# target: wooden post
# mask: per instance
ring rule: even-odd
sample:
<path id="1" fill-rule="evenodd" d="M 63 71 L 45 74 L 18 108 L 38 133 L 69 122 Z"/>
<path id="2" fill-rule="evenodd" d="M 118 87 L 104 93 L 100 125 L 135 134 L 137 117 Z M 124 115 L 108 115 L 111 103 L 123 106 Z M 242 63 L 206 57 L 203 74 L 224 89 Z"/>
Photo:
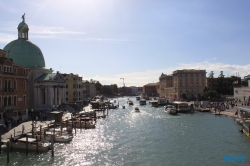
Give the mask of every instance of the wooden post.
<path id="1" fill-rule="evenodd" d="M 72 122 L 72 130 L 73 128 L 73 118 L 71 118 Z"/>
<path id="2" fill-rule="evenodd" d="M 44 140 L 46 140 L 46 130 L 44 128 Z"/>
<path id="3" fill-rule="evenodd" d="M 38 140 L 36 135 L 36 151 L 38 155 Z"/>
<path id="4" fill-rule="evenodd" d="M 40 125 L 40 140 L 42 140 L 42 137 L 41 139 L 42 135 L 42 125 Z"/>
<path id="5" fill-rule="evenodd" d="M 0 153 L 1 155 L 2 147 L 1 149 L 2 141 L 2 135 L 0 133 Z"/>
<path id="6" fill-rule="evenodd" d="M 34 125 L 32 121 L 32 137 L 33 139 L 34 131 Z"/>
<path id="7" fill-rule="evenodd" d="M 82 129 L 82 125 L 81 121 L 82 121 L 80 117 L 80 129 Z"/>
<path id="8" fill-rule="evenodd" d="M 51 147 L 52 145 L 51 150 L 51 154 L 53 158 L 54 156 L 54 135 L 51 135 Z"/>
<path id="9" fill-rule="evenodd" d="M 94 111 L 94 120 L 96 124 L 96 111 Z"/>
<path id="10" fill-rule="evenodd" d="M 28 156 L 28 137 L 26 135 L 26 156 Z"/>
<path id="11" fill-rule="evenodd" d="M 11 134 L 10 142 L 10 146 L 11 148 L 10 147 L 12 153 L 12 136 Z"/>
<path id="12" fill-rule="evenodd" d="M 62 130 L 63 128 L 61 124 L 61 131 L 60 135 L 62 136 Z"/>
<path id="13" fill-rule="evenodd" d="M 76 122 L 75 124 L 75 136 L 76 134 Z"/>
<path id="14" fill-rule="evenodd" d="M 108 108 L 107 110 L 107 117 L 108 115 Z"/>
<path id="15" fill-rule="evenodd" d="M 15 128 L 14 130 L 14 138 L 15 136 Z"/>
<path id="16" fill-rule="evenodd" d="M 9 163 L 9 140 L 7 143 L 7 163 Z"/>
<path id="17" fill-rule="evenodd" d="M 85 130 L 86 128 L 86 117 L 85 119 Z"/>

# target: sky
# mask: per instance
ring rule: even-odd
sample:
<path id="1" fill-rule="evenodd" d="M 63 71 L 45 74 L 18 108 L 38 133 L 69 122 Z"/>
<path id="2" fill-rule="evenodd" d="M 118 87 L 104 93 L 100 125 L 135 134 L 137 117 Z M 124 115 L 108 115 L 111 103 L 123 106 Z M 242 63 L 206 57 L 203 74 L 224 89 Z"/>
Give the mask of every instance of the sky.
<path id="1" fill-rule="evenodd" d="M 21 17 L 25 12 L 25 21 L 29 27 L 29 40 L 39 46 L 45 59 L 46 67 L 62 73 L 73 73 L 82 76 L 84 80 L 96 80 L 105 85 L 113 83 L 123 87 L 123 79 L 126 86 L 142 86 L 148 83 L 158 82 L 161 74 L 171 74 L 176 70 L 189 69 L 206 70 L 207 76 L 213 70 L 216 78 L 222 70 L 226 77 L 235 76 L 243 77 L 250 74 L 250 9 L 250 0 L 175 0 L 79 0 L 24 0 L 20 1 L 12 0 L 0 0 L 0 49 L 4 48 L 7 44 L 18 37 L 17 26 L 22 21 Z"/>

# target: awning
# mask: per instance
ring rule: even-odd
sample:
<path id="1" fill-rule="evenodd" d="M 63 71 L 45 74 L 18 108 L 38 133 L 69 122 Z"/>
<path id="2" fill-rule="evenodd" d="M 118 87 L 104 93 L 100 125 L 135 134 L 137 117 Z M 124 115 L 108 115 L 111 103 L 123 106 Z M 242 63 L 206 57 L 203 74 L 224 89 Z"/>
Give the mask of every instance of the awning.
<path id="1" fill-rule="evenodd" d="M 53 111 L 49 113 L 55 114 L 59 114 L 63 112 L 57 111 Z"/>

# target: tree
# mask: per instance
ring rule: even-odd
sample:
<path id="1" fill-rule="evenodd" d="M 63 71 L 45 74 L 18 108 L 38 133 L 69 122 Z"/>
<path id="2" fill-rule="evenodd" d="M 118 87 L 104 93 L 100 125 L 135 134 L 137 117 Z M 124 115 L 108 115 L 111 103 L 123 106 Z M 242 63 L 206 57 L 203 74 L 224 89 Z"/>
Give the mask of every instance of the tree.
<path id="1" fill-rule="evenodd" d="M 102 91 L 102 84 L 98 81 L 96 81 L 95 86 L 97 91 L 103 92 Z"/>

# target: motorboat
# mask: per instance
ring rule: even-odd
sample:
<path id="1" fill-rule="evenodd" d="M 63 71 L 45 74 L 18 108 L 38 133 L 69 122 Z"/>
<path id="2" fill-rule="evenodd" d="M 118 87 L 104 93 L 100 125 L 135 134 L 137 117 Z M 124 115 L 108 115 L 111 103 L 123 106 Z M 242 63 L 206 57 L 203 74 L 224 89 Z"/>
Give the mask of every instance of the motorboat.
<path id="1" fill-rule="evenodd" d="M 61 135 L 57 132 L 54 133 L 53 131 L 46 131 L 45 134 L 44 139 L 48 141 L 51 141 L 51 137 L 54 137 L 54 142 L 62 143 L 66 143 L 71 142 L 73 137 L 69 135 Z"/>
<path id="2" fill-rule="evenodd" d="M 151 107 L 158 107 L 158 100 L 150 100 L 149 102 Z"/>
<path id="3" fill-rule="evenodd" d="M 129 100 L 128 103 L 129 105 L 133 105 L 133 101 Z"/>
<path id="4" fill-rule="evenodd" d="M 67 127 L 77 128 L 81 128 L 92 129 L 96 127 L 95 123 L 89 120 L 91 119 L 88 118 L 82 118 L 81 123 L 80 120 L 74 120 L 73 123 L 73 127 L 72 125 L 72 121 L 64 122 L 62 122 L 62 124 L 63 126 L 69 128 Z"/>
<path id="5" fill-rule="evenodd" d="M 164 106 L 164 111 L 169 114 L 176 115 L 178 113 L 176 107 L 172 105 L 168 105 Z"/>
<path id="6" fill-rule="evenodd" d="M 17 137 L 13 137 L 11 141 L 11 145 L 13 149 L 15 149 L 26 150 L 27 146 L 28 143 L 28 150 L 31 151 L 37 151 L 38 149 L 38 152 L 47 152 L 51 147 L 51 143 L 50 143 L 47 141 L 38 141 L 34 138 L 24 137 L 21 138 L 20 136 L 15 136 Z"/>
<path id="7" fill-rule="evenodd" d="M 123 109 L 125 109 L 125 106 L 122 106 Z"/>
<path id="8" fill-rule="evenodd" d="M 140 96 L 136 96 L 136 100 L 140 100 L 142 98 Z"/>
<path id="9" fill-rule="evenodd" d="M 158 101 L 158 105 L 161 106 L 165 106 L 167 104 L 168 100 L 165 98 L 159 98 Z"/>
<path id="10" fill-rule="evenodd" d="M 145 99 L 141 99 L 139 102 L 140 105 L 146 105 L 146 100 Z"/>
<path id="11" fill-rule="evenodd" d="M 135 112 L 140 112 L 139 108 L 137 107 L 135 107 Z"/>

